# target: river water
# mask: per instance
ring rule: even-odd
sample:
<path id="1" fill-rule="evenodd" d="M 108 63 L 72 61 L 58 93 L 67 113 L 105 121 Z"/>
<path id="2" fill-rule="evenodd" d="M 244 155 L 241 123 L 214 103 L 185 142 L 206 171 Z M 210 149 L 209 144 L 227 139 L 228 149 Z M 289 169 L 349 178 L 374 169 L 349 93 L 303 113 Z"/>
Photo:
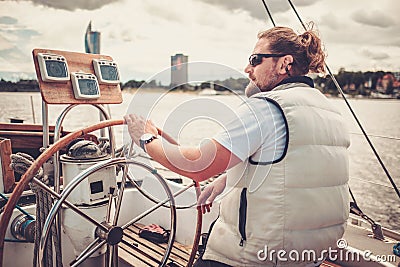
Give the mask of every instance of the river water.
<path id="1" fill-rule="evenodd" d="M 173 136 L 178 139 L 179 143 L 187 145 L 198 145 L 203 138 L 210 137 L 222 129 L 220 120 L 228 120 L 235 109 L 242 101 L 242 96 L 232 95 L 202 96 L 192 93 L 167 93 L 154 90 L 123 92 L 124 103 L 110 106 L 111 115 L 113 119 L 120 119 L 124 114 L 133 112 L 145 116 L 149 116 L 155 123 Z M 339 108 L 345 117 L 351 134 L 350 161 L 350 187 L 361 209 L 374 220 L 391 229 L 400 230 L 400 201 L 382 169 L 343 100 L 338 98 L 331 98 L 332 103 Z M 400 139 L 400 101 L 388 100 L 349 99 L 350 103 L 390 173 L 396 184 L 400 187 Z M 0 93 L 0 121 L 7 123 L 10 117 L 17 117 L 24 118 L 26 123 L 33 123 L 32 101 L 34 109 L 36 123 L 41 123 L 41 99 L 39 93 Z M 98 122 L 98 115 L 94 108 L 89 106 L 80 106 L 69 113 L 63 125 L 65 130 L 74 130 Z M 63 105 L 49 106 L 49 121 L 53 126 L 60 113 L 66 106 Z M 116 126 L 115 131 L 117 138 L 117 146 L 128 141 L 123 126 Z"/>

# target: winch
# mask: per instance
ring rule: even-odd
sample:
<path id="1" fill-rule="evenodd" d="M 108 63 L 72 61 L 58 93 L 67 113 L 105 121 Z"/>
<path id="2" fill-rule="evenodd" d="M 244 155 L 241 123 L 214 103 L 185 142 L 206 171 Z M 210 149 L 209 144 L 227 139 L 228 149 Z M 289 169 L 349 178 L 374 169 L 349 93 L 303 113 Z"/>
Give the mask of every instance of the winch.
<path id="1" fill-rule="evenodd" d="M 115 166 L 111 166 L 100 170 L 88 176 L 72 191 L 67 200 L 99 222 L 105 222 L 108 206 L 109 194 L 117 188 Z M 64 187 L 83 171 L 90 167 L 111 157 L 102 147 L 108 147 L 103 144 L 98 145 L 92 141 L 82 140 L 77 140 L 69 145 L 67 153 L 61 156 L 63 183 Z M 96 227 L 81 216 L 76 216 L 76 212 L 64 207 L 61 213 L 62 219 L 62 225 L 65 232 L 73 245 L 75 254 L 78 255 L 95 239 Z M 106 247 L 104 246 L 91 255 L 92 260 L 105 252 Z"/>
<path id="2" fill-rule="evenodd" d="M 84 140 L 79 140 L 70 145 L 66 154 L 61 156 L 60 160 L 62 164 L 63 184 L 65 185 L 72 181 L 76 176 L 84 170 L 95 164 L 110 158 L 110 155 L 106 152 L 101 150 L 99 146 L 92 141 Z M 110 188 L 116 188 L 116 171 L 114 166 L 105 168 L 88 177 L 78 185 L 68 198 L 68 200 L 76 205 L 95 205 L 108 199 L 107 195 L 110 191 Z"/>

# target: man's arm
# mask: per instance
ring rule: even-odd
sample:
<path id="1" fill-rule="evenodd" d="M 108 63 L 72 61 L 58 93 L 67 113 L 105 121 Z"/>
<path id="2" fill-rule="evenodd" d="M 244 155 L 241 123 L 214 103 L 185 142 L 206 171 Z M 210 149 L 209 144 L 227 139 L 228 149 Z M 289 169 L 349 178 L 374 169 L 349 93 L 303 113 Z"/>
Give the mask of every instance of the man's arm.
<path id="1" fill-rule="evenodd" d="M 168 142 L 163 142 L 162 139 L 156 139 L 145 145 L 146 151 L 152 158 L 170 170 L 199 182 L 219 174 L 242 161 L 227 149 L 212 139 L 207 139 L 198 147 L 185 147 L 172 144 Z M 124 117 L 127 124 L 129 133 L 133 141 L 139 145 L 139 140 L 143 133 L 150 133 L 154 135 L 158 135 L 158 130 L 151 121 L 147 121 L 143 118 L 133 114 L 131 114 Z"/>
<path id="2" fill-rule="evenodd" d="M 158 139 L 146 145 L 146 151 L 152 158 L 170 170 L 199 182 L 219 174 L 239 163 L 240 159 L 238 158 L 227 149 L 214 140 L 213 139 L 204 141 L 200 147 L 184 147 L 171 144 Z"/>

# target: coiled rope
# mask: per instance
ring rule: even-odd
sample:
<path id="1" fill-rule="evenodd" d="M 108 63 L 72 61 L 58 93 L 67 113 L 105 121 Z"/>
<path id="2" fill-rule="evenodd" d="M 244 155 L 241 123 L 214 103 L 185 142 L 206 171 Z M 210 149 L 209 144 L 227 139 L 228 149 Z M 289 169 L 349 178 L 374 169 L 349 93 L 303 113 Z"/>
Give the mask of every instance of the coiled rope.
<path id="1" fill-rule="evenodd" d="M 36 267 L 38 262 L 38 254 L 41 234 L 43 226 L 53 204 L 53 200 L 50 194 L 46 192 L 34 183 L 30 182 L 30 187 L 36 198 L 36 210 L 34 251 L 33 266 Z M 47 242 L 45 254 L 45 266 L 49 267 L 53 267 L 53 249 L 52 240 L 54 245 L 56 260 L 56 267 L 62 267 L 62 258 L 61 243 L 59 237 L 60 236 L 57 232 L 56 226 L 54 223 L 51 230 L 52 232 Z M 16 172 L 23 175 L 34 162 L 34 158 L 27 154 L 19 152 L 11 155 L 11 162 L 10 167 Z M 40 168 L 34 177 L 47 184 L 49 182 L 48 172 Z"/>

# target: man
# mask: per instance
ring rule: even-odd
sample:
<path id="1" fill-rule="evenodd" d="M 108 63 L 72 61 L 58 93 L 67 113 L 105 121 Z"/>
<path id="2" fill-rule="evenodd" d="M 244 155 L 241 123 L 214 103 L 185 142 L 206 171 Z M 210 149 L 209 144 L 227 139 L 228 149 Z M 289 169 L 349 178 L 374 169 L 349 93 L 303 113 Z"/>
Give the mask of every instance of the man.
<path id="1" fill-rule="evenodd" d="M 132 114 L 125 117 L 132 140 L 141 145 L 151 157 L 173 171 L 201 182 L 228 169 L 226 174 L 218 178 L 203 191 L 198 201 L 204 212 L 209 211 L 212 202 L 225 188 L 229 188 L 220 205 L 220 214 L 210 231 L 205 252 L 195 266 L 317 266 L 325 256 L 322 252 L 330 247 L 335 248 L 336 242 L 343 235 L 349 210 L 348 191 L 348 167 L 347 148 L 349 144 L 349 136 L 344 122 L 340 114 L 318 90 L 314 89 L 312 80 L 304 75 L 310 72 L 324 73 L 324 55 L 319 37 L 311 30 L 299 35 L 289 28 L 276 27 L 258 34 L 258 39 L 245 71 L 249 76 L 250 82 L 245 91 L 248 101 L 237 110 L 238 119 L 230 123 L 225 131 L 202 143 L 201 147 L 182 147 L 157 139 L 157 130 L 152 122 Z"/>

